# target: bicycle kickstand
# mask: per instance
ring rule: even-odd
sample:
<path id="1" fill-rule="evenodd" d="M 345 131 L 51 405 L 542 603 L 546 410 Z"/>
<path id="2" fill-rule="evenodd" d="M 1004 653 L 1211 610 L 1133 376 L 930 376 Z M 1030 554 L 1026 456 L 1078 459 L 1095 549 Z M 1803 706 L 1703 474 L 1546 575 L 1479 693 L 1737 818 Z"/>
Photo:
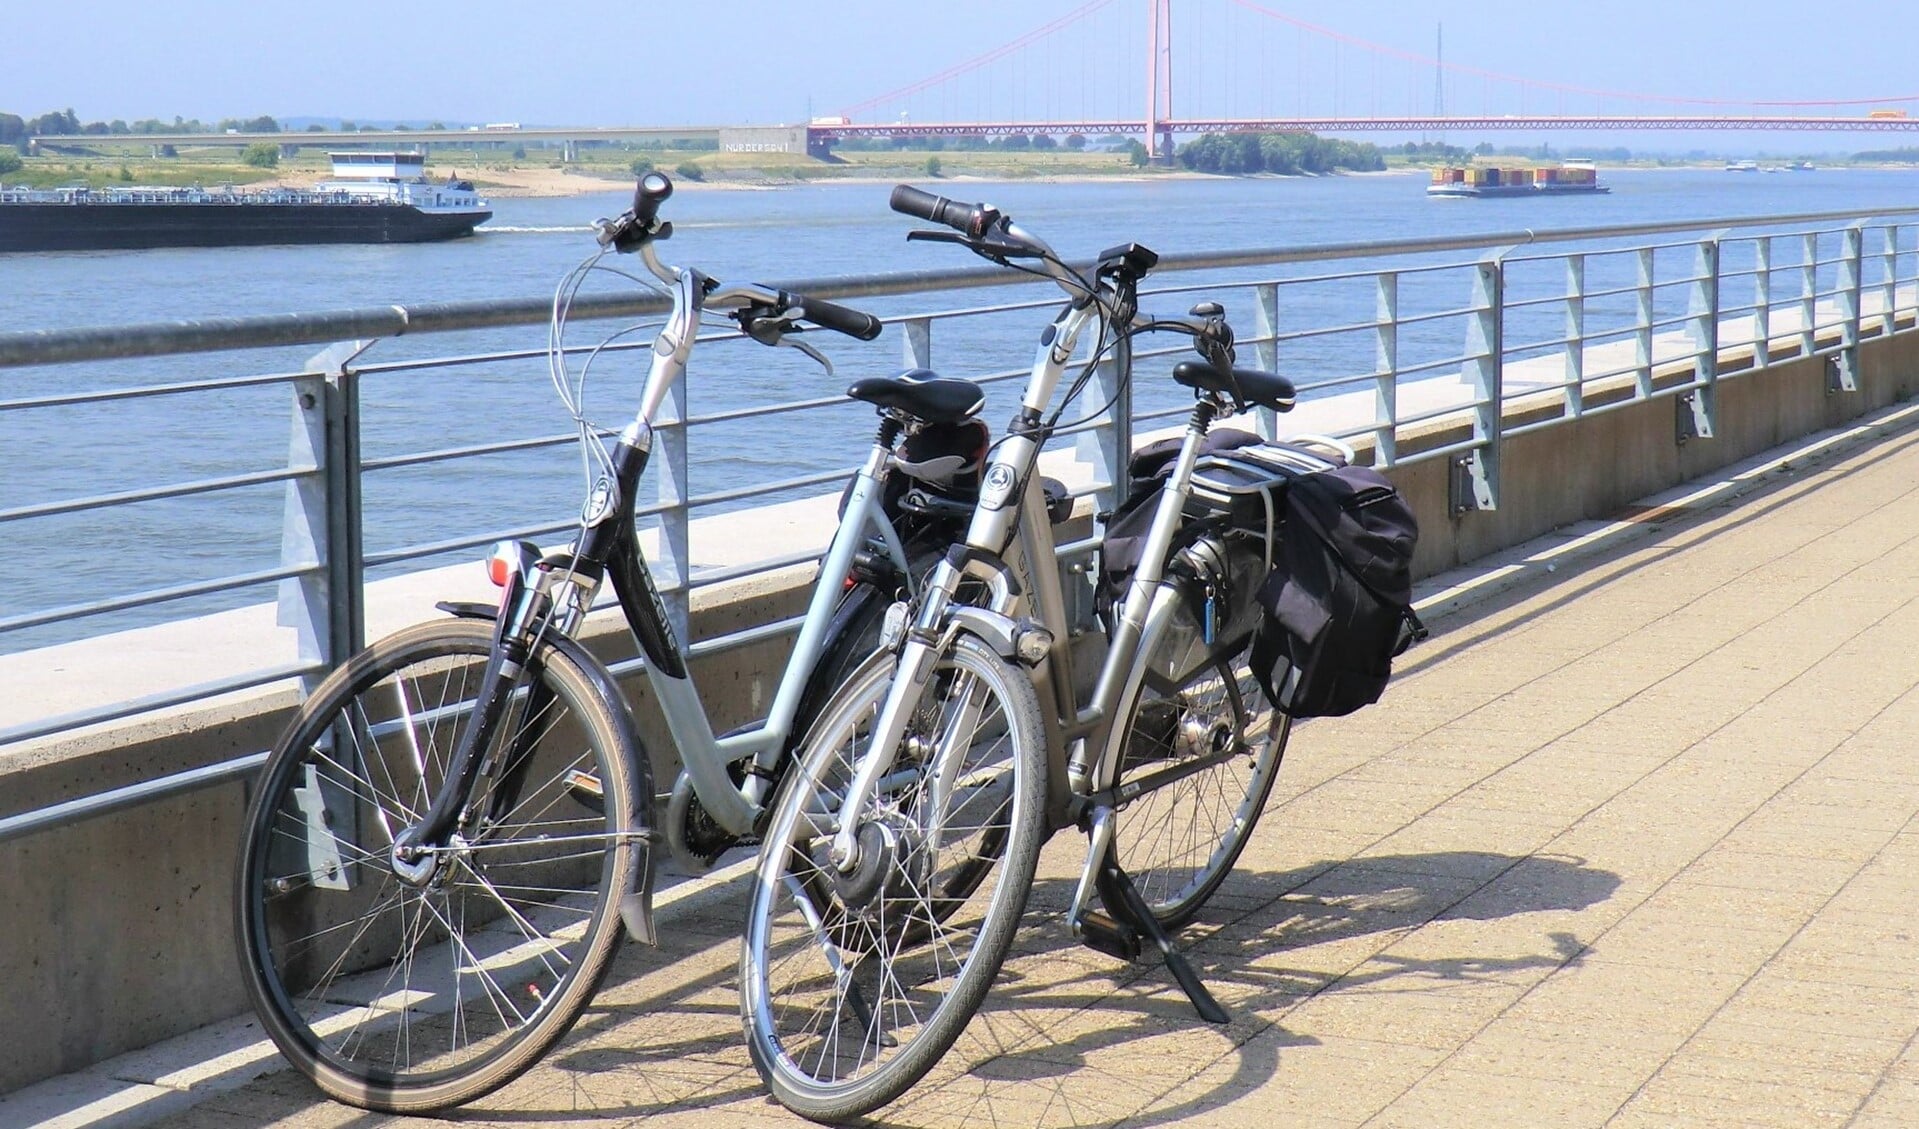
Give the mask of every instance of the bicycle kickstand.
<path id="1" fill-rule="evenodd" d="M 1086 913 L 1087 940 L 1092 946 L 1133 960 L 1141 950 L 1137 940 L 1142 934 L 1157 946 L 1168 969 L 1203 1021 L 1222 1025 L 1231 1021 L 1228 1014 L 1207 989 L 1190 963 L 1152 913 L 1131 878 L 1110 854 L 1102 864 L 1096 881 L 1103 902 L 1122 919 L 1108 926 L 1106 922 L 1095 923 L 1096 914 Z M 1098 941 L 1119 942 L 1112 950 L 1096 942 L 1095 935 L 1105 925 L 1120 936 L 1098 937 Z"/>

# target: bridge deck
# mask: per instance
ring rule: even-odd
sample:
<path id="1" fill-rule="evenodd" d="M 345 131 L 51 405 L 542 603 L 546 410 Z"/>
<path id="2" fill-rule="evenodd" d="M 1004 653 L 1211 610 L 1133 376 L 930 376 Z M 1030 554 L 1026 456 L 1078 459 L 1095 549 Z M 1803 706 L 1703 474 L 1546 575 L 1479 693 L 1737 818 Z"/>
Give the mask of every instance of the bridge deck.
<path id="1" fill-rule="evenodd" d="M 1480 595 L 1443 619 L 1378 708 L 1303 727 L 1251 849 L 1189 941 L 1203 973 L 1235 1018 L 1225 1029 L 1199 1024 L 1158 967 L 1123 965 L 1069 943 L 1059 921 L 1080 840 L 1065 833 L 1050 847 L 1011 977 L 952 1057 L 883 1119 L 911 1126 L 1161 1125 L 1195 1119 L 1217 1127 L 1911 1125 L 1919 1118 L 1919 760 L 1919 408 L 1889 413 L 1866 440 L 1746 473 L 1718 493 L 1682 492 L 1610 526 L 1571 531 L 1469 581 Z M 682 904 L 661 953 L 633 947 L 573 1036 L 525 1079 L 461 1115 L 467 1125 L 801 1125 L 765 1099 L 740 1043 L 734 987 L 740 896 L 737 887 Z M 168 1126 L 355 1125 L 385 1122 L 318 1099 L 285 1073 L 174 1102 Z M 178 1078 L 122 1065 L 120 1077 L 177 1086 Z"/>

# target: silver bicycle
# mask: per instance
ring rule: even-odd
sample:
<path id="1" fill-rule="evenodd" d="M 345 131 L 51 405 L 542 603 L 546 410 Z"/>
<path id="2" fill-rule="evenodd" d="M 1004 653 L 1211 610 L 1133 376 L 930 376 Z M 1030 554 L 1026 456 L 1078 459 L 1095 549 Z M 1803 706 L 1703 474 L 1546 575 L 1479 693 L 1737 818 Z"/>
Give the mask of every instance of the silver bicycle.
<path id="1" fill-rule="evenodd" d="M 672 183 L 657 172 L 641 180 L 632 211 L 600 226 L 601 249 L 563 282 L 555 296 L 551 356 L 556 385 L 577 422 L 591 484 L 571 546 L 548 554 L 523 541 L 497 545 L 488 565 L 502 590 L 498 605 L 442 605 L 453 617 L 411 627 L 371 645 L 326 679 L 297 713 L 267 763 L 247 817 L 237 880 L 237 940 L 247 988 L 266 1029 L 292 1063 L 330 1096 L 364 1108 L 413 1113 L 469 1102 L 518 1076 L 568 1030 L 605 975 L 621 929 L 650 942 L 653 846 L 662 841 L 696 867 L 756 833 L 795 745 L 834 688 L 877 644 L 880 618 L 896 595 L 913 590 L 919 547 L 949 544 L 969 508 L 951 479 L 967 452 L 944 457 L 911 448 L 930 434 L 985 435 L 980 388 L 966 381 L 908 377 L 859 380 L 848 394 L 877 406 L 879 434 L 853 482 L 767 718 L 758 725 L 716 737 L 636 538 L 634 502 L 660 408 L 686 370 L 704 314 L 724 314 L 761 344 L 801 344 L 792 337 L 809 324 L 870 341 L 882 325 L 868 314 L 762 285 L 729 285 L 659 260 L 657 246 L 671 231 L 657 216 Z M 672 297 L 672 311 L 654 341 L 640 408 L 609 449 L 580 407 L 588 361 L 572 371 L 563 328 L 582 281 L 609 251 L 633 251 Z M 607 580 L 646 660 L 646 674 L 683 764 L 662 829 L 654 827 L 652 769 L 619 684 L 575 635 Z M 895 474 L 912 478 L 910 492 L 885 489 Z"/>
<path id="2" fill-rule="evenodd" d="M 1137 287 L 1158 256 L 1132 243 L 1109 250 L 1084 274 L 990 206 L 960 204 L 900 185 L 893 208 L 953 228 L 908 236 L 958 243 L 993 261 L 1057 281 L 1069 300 L 1043 332 L 1019 410 L 995 446 L 969 526 L 914 597 L 887 616 L 884 646 L 832 696 L 787 779 L 761 844 L 741 961 L 743 1019 L 753 1060 L 779 1101 L 810 1119 L 835 1121 L 869 1112 L 902 1094 L 950 1049 L 995 980 L 1024 910 L 1042 843 L 1060 827 L 1082 827 L 1089 844 L 1068 919 L 1085 944 L 1130 959 L 1154 945 L 1202 1015 L 1222 1023 L 1226 1017 L 1169 938 L 1216 890 L 1241 852 L 1276 777 L 1291 720 L 1268 704 L 1246 660 L 1257 612 L 1251 597 L 1272 561 L 1276 492 L 1289 477 L 1335 465 L 1300 445 L 1226 446 L 1208 434 L 1215 419 L 1256 406 L 1288 411 L 1295 391 L 1284 377 L 1234 366 L 1233 333 L 1217 304 L 1200 304 L 1185 318 L 1140 315 Z M 1137 558 L 1104 623 L 1105 656 L 1081 701 L 1052 524 L 1059 515 L 1040 490 L 1036 459 L 1097 363 L 1120 338 L 1160 330 L 1191 336 L 1201 359 L 1178 363 L 1171 375 L 1197 398 L 1178 446 L 1134 459 L 1150 517 Z M 1096 328 L 1092 357 L 1053 407 L 1083 334 Z"/>

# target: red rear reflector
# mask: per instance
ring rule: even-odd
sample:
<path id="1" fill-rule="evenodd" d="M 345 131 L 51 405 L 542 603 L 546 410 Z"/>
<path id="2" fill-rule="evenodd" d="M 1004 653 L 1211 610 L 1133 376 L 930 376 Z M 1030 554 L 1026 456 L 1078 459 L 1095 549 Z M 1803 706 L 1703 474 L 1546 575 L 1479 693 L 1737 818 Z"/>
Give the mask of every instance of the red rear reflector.
<path id="1" fill-rule="evenodd" d="M 513 565 L 505 556 L 496 555 L 489 558 L 486 563 L 487 574 L 492 583 L 497 586 L 505 587 L 513 573 Z"/>

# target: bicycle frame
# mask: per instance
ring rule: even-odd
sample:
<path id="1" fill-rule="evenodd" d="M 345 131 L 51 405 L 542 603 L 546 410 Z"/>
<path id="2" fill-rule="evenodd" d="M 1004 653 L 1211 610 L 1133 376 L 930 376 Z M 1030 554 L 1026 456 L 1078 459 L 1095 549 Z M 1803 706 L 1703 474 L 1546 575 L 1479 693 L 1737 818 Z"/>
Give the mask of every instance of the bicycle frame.
<path id="1" fill-rule="evenodd" d="M 1098 297 L 1073 300 L 1043 332 L 1017 418 L 995 449 L 965 540 L 935 569 L 923 588 L 919 609 L 900 649 L 898 673 L 874 723 L 870 754 L 856 772 L 834 828 L 833 861 L 843 867 L 856 858 L 858 825 L 878 781 L 888 774 L 909 713 L 955 631 L 971 631 L 1004 656 L 1027 665 L 1041 702 L 1048 749 L 1048 828 L 1053 831 L 1088 818 L 1093 842 L 1072 917 L 1077 922 L 1112 834 L 1110 793 L 1123 755 L 1115 720 L 1139 686 L 1141 648 L 1179 608 L 1179 595 L 1164 579 L 1170 551 L 1182 524 L 1202 440 L 1218 412 L 1210 399 L 1197 405 L 1156 507 L 1143 552 L 1115 617 L 1097 680 L 1088 701 L 1079 703 L 1053 530 L 1035 470 L 1047 434 L 1041 414 L 1052 400 L 1086 326 L 1114 306 L 1111 282 Z M 966 578 L 984 581 L 990 595 L 985 607 L 954 606 L 953 597 Z M 1141 787 L 1157 787 L 1212 766 L 1218 758 L 1198 758 Z M 1152 327 L 1154 320 L 1135 316 L 1133 327 Z"/>
<path id="2" fill-rule="evenodd" d="M 820 660 L 841 589 L 837 581 L 851 572 L 855 554 L 875 531 L 890 560 L 912 584 L 903 541 L 881 507 L 882 485 L 891 465 L 891 451 L 877 442 L 855 475 L 842 519 L 827 549 L 799 634 L 766 718 L 756 726 L 716 737 L 671 619 L 637 542 L 633 499 L 650 457 L 656 416 L 684 375 L 705 307 L 775 299 L 774 292 L 752 285 L 707 289 L 709 281 L 696 270 L 663 265 L 650 241 L 640 249 L 648 270 L 672 286 L 673 311 L 655 339 L 640 408 L 615 442 L 608 466 L 593 485 L 583 509 L 580 529 L 569 551 L 546 558 L 534 583 L 511 586 L 503 597 L 495 651 L 482 682 L 478 707 L 462 738 L 431 816 L 410 835 L 414 844 L 432 844 L 452 826 L 475 771 L 474 751 L 518 685 L 525 661 L 548 630 L 569 636 L 578 628 L 604 580 L 610 578 L 618 604 L 646 659 L 645 672 L 698 799 L 720 826 L 733 835 L 751 835 L 769 797 L 772 774 L 789 745 L 807 681 Z M 730 764 L 751 757 L 756 767 L 736 786 L 728 772 Z"/>

